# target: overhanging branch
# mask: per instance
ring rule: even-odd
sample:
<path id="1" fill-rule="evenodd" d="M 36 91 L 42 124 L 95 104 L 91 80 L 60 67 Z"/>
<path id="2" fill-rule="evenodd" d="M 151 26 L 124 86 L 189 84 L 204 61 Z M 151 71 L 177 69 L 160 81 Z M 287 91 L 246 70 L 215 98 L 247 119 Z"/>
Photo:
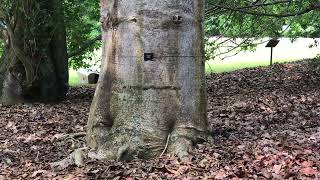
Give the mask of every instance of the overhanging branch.
<path id="1" fill-rule="evenodd" d="M 98 41 L 100 41 L 102 38 L 102 36 L 100 35 L 98 36 L 93 39 L 89 40 L 83 44 L 80 48 L 72 52 L 68 53 L 68 58 L 72 58 L 73 57 L 78 56 L 84 53 L 85 50 L 94 44 Z"/>
<path id="2" fill-rule="evenodd" d="M 267 3 L 262 3 L 252 4 L 247 6 L 239 7 L 241 8 L 237 8 L 235 9 L 242 10 L 255 8 L 271 6 L 275 5 L 284 4 L 292 2 L 292 0 L 284 0 L 280 1 L 276 1 Z M 220 7 L 216 5 L 212 5 L 213 7 L 206 10 L 206 15 L 210 15 L 210 14 L 214 13 L 215 10 L 220 9 L 221 9 L 221 7 Z M 224 9 L 226 10 L 226 8 L 223 8 Z"/>
<path id="3" fill-rule="evenodd" d="M 310 12 L 315 10 L 320 9 L 320 4 L 316 4 L 309 7 L 304 9 L 305 10 L 298 11 L 293 13 L 281 14 L 266 13 L 251 11 L 245 9 L 247 8 L 241 7 L 242 8 L 229 7 L 221 5 L 214 5 L 212 6 L 218 7 L 222 9 L 238 12 L 240 13 L 253 15 L 258 16 L 263 16 L 274 17 L 281 18 L 288 17 L 297 16 L 309 13 Z"/>

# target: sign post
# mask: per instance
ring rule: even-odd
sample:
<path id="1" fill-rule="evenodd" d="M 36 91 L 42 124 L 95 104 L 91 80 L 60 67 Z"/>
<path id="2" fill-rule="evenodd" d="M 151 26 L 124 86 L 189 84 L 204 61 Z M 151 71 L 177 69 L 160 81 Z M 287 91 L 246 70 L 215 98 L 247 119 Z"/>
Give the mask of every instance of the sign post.
<path id="1" fill-rule="evenodd" d="M 271 49 L 270 64 L 271 67 L 273 63 L 273 48 L 277 46 L 280 41 L 281 40 L 276 39 L 272 39 L 267 43 L 266 47 L 270 47 Z"/>

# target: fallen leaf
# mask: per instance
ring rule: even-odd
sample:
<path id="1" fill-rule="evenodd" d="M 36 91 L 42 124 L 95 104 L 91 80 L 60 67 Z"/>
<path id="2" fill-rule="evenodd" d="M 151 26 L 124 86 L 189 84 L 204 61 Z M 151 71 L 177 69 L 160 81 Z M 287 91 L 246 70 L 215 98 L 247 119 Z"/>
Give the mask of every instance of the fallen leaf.
<path id="1" fill-rule="evenodd" d="M 37 176 L 46 172 L 48 171 L 45 170 L 38 170 L 34 172 L 33 173 L 31 176 L 33 178 Z"/>
<path id="2" fill-rule="evenodd" d="M 283 165 L 274 165 L 273 168 L 273 172 L 277 174 L 280 174 L 282 166 Z"/>
<path id="3" fill-rule="evenodd" d="M 309 161 L 303 161 L 301 164 L 302 167 L 312 167 L 313 163 Z"/>
<path id="4" fill-rule="evenodd" d="M 320 172 L 318 172 L 318 171 L 310 167 L 306 167 L 301 169 L 300 168 L 300 173 L 304 174 L 305 175 L 309 175 L 307 176 L 311 175 L 315 175 Z"/>
<path id="5" fill-rule="evenodd" d="M 227 176 L 226 172 L 222 170 L 221 170 L 215 175 L 215 179 L 225 179 Z"/>

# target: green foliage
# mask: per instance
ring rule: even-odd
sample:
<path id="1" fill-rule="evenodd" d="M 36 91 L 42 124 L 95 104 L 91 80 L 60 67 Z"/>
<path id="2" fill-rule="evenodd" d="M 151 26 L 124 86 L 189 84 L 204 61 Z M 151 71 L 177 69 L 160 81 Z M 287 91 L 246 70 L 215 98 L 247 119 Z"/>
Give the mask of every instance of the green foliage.
<path id="1" fill-rule="evenodd" d="M 211 41 L 207 41 L 206 54 L 206 59 L 213 59 L 222 52 L 217 52 L 218 47 L 224 46 L 232 44 L 233 38 L 242 38 L 245 43 L 236 43 L 230 48 L 235 54 L 240 51 L 248 49 L 253 50 L 255 46 L 254 42 L 257 39 L 267 37 L 273 38 L 284 37 L 289 37 L 293 39 L 299 37 L 319 37 L 320 33 L 320 24 L 319 26 L 320 15 L 319 11 L 313 10 L 307 11 L 316 5 L 316 1 L 281 1 L 267 0 L 263 1 L 241 0 L 207 0 L 207 6 L 205 24 L 206 37 L 217 36 L 229 39 L 223 43 L 219 43 Z M 289 28 L 283 29 L 286 25 Z M 298 12 L 306 12 L 300 14 Z"/>
<path id="2" fill-rule="evenodd" d="M 254 50 L 256 45 L 254 40 L 266 37 L 274 38 L 286 36 L 294 39 L 298 37 L 320 37 L 320 15 L 319 11 L 312 11 L 294 16 L 285 16 L 291 13 L 300 12 L 313 6 L 317 1 L 291 1 L 287 3 L 276 3 L 282 1 L 266 0 L 262 1 L 242 0 L 207 0 L 205 23 L 206 45 L 206 60 L 213 59 L 222 54 L 228 54 L 229 50 L 233 54 L 243 50 Z M 72 56 L 69 60 L 69 64 L 71 68 L 76 69 L 83 67 L 87 67 L 94 63 L 93 59 L 94 52 L 101 47 L 101 42 L 98 40 L 93 43 L 87 44 L 101 35 L 100 24 L 99 20 L 100 14 L 100 10 L 99 3 L 95 0 L 64 0 L 64 10 L 67 34 L 68 54 L 79 51 L 76 56 Z M 45 16 L 44 11 L 39 14 L 30 14 L 30 17 L 26 17 L 34 24 L 34 28 L 30 29 L 26 29 L 30 37 L 25 37 L 30 40 L 33 35 L 32 31 L 36 32 L 38 27 L 45 28 L 50 25 L 50 21 L 46 21 L 38 22 L 37 17 Z M 2 0 L 0 6 L 0 11 L 5 11 L 7 14 L 21 7 L 22 1 Z M 217 49 L 223 46 L 231 46 L 224 52 L 217 52 Z M 243 42 L 235 43 L 235 38 L 242 38 Z M 208 38 L 213 36 L 220 37 L 214 40 Z M 0 40 L 0 54 L 3 44 Z M 33 42 L 31 41 L 30 47 L 35 48 Z M 284 31 L 283 26 L 289 26 Z M 221 43 L 222 37 L 226 41 Z M 26 0 L 25 3 L 33 0 Z"/>
<path id="3" fill-rule="evenodd" d="M 317 11 L 315 11 L 301 16 L 294 18 L 294 22 L 293 20 L 290 25 L 290 29 L 283 34 L 286 36 L 292 38 L 300 37 L 319 38 L 320 36 L 320 23 L 319 25 L 320 17 L 320 13 Z"/>
<path id="4" fill-rule="evenodd" d="M 310 66 L 318 72 L 320 73 L 320 55 L 317 56 L 317 57 L 309 61 L 308 65 L 309 63 L 309 67 Z"/>
<path id="5" fill-rule="evenodd" d="M 18 38 L 19 42 L 23 48 L 21 50 L 28 56 L 32 59 L 37 59 L 39 62 L 30 62 L 34 64 L 38 64 L 44 56 L 48 55 L 48 48 L 43 47 L 48 47 L 51 40 L 50 34 L 52 33 L 54 25 L 52 22 L 51 11 L 49 3 L 45 1 L 29 0 L 21 1 L 5 0 L 0 6 L 0 14 L 3 14 L 0 18 L 0 30 L 7 31 L 9 36 L 11 30 L 12 35 L 11 36 L 15 35 L 15 38 Z M 19 33 L 16 32 L 17 27 L 21 27 L 22 26 L 26 28 L 19 28 Z M 0 48 L 3 49 L 3 38 L 1 43 Z M 42 32 L 46 32 L 48 34 L 43 34 Z"/>
<path id="6" fill-rule="evenodd" d="M 95 0 L 64 0 L 65 14 L 66 26 L 67 32 L 67 36 L 68 50 L 69 54 L 80 49 L 85 46 L 87 42 L 93 39 L 101 34 L 100 29 L 100 21 L 99 23 L 100 12 L 99 3 Z M 101 47 L 101 41 L 96 41 L 96 42 L 87 47 L 84 51 L 79 53 L 78 55 L 74 56 L 69 59 L 69 66 L 74 69 L 77 69 L 81 67 L 86 67 L 90 66 L 93 54 L 95 50 Z M 84 61 L 88 59 L 90 61 Z"/>

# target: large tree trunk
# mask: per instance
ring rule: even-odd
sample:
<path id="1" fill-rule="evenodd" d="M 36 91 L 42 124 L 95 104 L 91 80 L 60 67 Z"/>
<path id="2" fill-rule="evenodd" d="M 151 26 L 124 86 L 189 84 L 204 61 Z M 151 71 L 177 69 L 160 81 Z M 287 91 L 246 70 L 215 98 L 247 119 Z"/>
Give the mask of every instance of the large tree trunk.
<path id="1" fill-rule="evenodd" d="M 20 4 L 22 8 L 17 8 L 13 19 L 17 21 L 8 23 L 6 30 L 2 32 L 6 42 L 6 46 L 0 61 L 0 103 L 9 104 L 20 102 L 31 102 L 38 101 L 51 102 L 59 100 L 65 96 L 68 86 L 68 70 L 67 59 L 66 36 L 64 24 L 63 8 L 62 0 L 45 1 L 37 0 L 31 1 L 24 1 Z"/>
<path id="2" fill-rule="evenodd" d="M 161 154 L 165 150 L 167 143 L 169 152 L 176 154 L 184 158 L 192 144 L 204 138 L 207 130 L 205 78 L 203 40 L 203 24 L 204 0 L 102 0 L 103 45 L 102 68 L 99 80 L 89 116 L 87 142 L 90 147 L 97 150 L 96 158 L 126 160 L 136 157 L 147 158 Z"/>

